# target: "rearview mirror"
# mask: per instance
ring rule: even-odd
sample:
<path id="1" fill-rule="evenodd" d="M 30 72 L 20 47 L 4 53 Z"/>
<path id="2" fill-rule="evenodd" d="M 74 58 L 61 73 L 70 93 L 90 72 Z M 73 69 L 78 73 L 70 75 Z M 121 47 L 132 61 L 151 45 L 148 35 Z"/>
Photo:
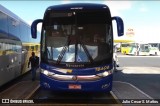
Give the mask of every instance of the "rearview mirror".
<path id="1" fill-rule="evenodd" d="M 113 19 L 111 20 L 115 20 L 117 24 L 117 30 L 118 36 L 123 36 L 124 34 L 124 26 L 123 21 L 120 17 L 116 16 L 111 18 Z"/>
<path id="2" fill-rule="evenodd" d="M 37 27 L 38 23 L 42 23 L 44 21 L 42 19 L 38 19 L 34 21 L 33 20 L 31 27 L 31 32 L 32 38 L 36 39 L 37 37 Z"/>

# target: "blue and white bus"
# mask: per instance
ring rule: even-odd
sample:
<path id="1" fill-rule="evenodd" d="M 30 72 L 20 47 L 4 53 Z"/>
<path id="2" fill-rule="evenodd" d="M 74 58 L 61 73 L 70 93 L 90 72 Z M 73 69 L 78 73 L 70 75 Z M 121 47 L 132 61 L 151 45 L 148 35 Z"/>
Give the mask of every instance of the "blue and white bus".
<path id="1" fill-rule="evenodd" d="M 36 39 L 37 24 L 42 22 L 41 41 L 41 61 L 40 65 L 41 69 L 40 78 L 40 84 L 43 88 L 50 89 L 56 91 L 71 91 L 94 92 L 107 92 L 112 89 L 113 57 L 113 37 L 112 22 L 114 19 L 117 23 L 118 36 L 122 36 L 124 27 L 122 19 L 119 17 L 111 17 L 110 10 L 107 6 L 103 4 L 81 3 L 66 4 L 51 6 L 46 9 L 43 19 L 38 19 L 33 22 L 31 27 L 32 37 Z"/>

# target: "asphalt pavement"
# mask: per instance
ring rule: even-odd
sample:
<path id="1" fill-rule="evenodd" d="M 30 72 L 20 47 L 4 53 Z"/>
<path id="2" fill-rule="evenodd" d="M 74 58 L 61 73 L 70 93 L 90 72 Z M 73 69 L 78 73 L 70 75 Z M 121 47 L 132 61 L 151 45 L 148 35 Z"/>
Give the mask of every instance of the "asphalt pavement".
<path id="1" fill-rule="evenodd" d="M 150 96 L 155 99 L 160 99 L 160 65 L 160 57 L 158 56 L 127 56 L 119 55 L 118 57 L 120 65 L 120 67 L 118 67 L 118 72 L 114 72 L 114 81 L 118 81 L 127 82 L 135 86 L 142 91 Z"/>
<path id="2" fill-rule="evenodd" d="M 160 67 L 160 57 L 158 56 L 125 56 L 127 57 L 123 56 L 118 56 L 119 62 L 120 62 L 120 66 L 125 67 Z"/>

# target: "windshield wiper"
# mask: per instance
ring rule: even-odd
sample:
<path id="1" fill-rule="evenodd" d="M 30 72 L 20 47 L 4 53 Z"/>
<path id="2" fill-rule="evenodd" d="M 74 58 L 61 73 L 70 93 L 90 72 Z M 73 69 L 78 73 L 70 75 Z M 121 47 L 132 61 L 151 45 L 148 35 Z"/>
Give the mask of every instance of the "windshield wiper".
<path id="1" fill-rule="evenodd" d="M 68 47 L 69 50 L 70 41 L 71 43 L 70 38 L 68 42 L 68 39 L 60 54 L 58 57 L 56 64 L 60 64 L 61 60 L 62 60 L 65 53 Z"/>
<path id="2" fill-rule="evenodd" d="M 58 57 L 56 64 L 60 64 L 61 60 L 62 60 L 65 53 L 68 47 L 69 50 L 69 46 L 71 42 L 70 38 L 66 43 L 61 52 L 60 51 L 60 55 Z M 91 55 L 90 55 L 88 50 L 86 46 L 80 41 L 79 42 L 80 44 L 84 50 L 90 62 L 93 63 L 94 61 Z M 75 52 L 75 62 L 77 58 L 77 54 L 78 48 L 75 48 L 76 49 Z M 77 45 L 78 43 L 77 41 L 76 43 L 76 47 L 79 45 Z"/>
<path id="3" fill-rule="evenodd" d="M 88 50 L 86 46 L 80 41 L 79 40 L 80 44 L 80 46 L 81 44 L 87 56 L 91 63 L 95 62 L 94 61 L 91 55 L 90 55 Z"/>
<path id="4" fill-rule="evenodd" d="M 49 59 L 50 58 L 52 58 L 51 55 L 50 51 L 49 51 L 47 47 L 47 55 L 49 55 Z M 47 56 L 47 57 L 48 57 L 48 56 Z"/>

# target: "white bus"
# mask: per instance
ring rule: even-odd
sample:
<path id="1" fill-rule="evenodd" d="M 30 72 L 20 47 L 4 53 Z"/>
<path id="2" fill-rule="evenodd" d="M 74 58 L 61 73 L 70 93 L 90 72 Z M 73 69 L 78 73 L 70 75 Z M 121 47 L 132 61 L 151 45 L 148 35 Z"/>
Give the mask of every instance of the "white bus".
<path id="1" fill-rule="evenodd" d="M 160 43 L 149 43 L 150 47 L 149 48 L 149 55 L 160 55 Z"/>
<path id="2" fill-rule="evenodd" d="M 130 43 L 129 45 L 130 51 L 129 49 L 128 55 L 149 55 L 149 46 L 150 48 L 149 44 L 143 43 Z"/>

